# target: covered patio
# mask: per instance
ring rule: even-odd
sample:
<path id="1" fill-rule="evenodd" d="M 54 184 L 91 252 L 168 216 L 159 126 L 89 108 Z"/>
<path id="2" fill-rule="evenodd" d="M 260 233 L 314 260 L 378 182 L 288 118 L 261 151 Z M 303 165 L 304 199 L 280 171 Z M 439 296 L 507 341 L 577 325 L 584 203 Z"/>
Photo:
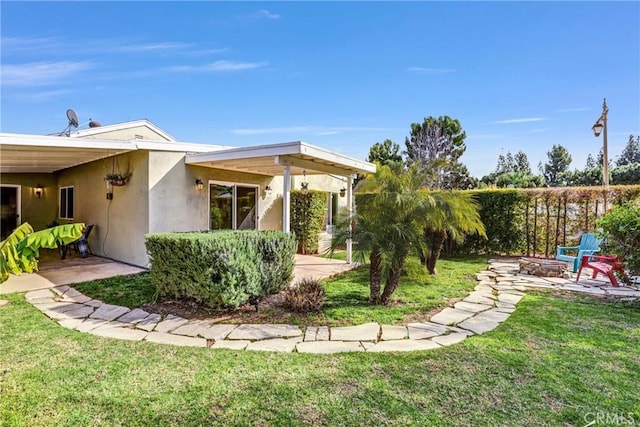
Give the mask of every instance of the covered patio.
<path id="1" fill-rule="evenodd" d="M 185 159 L 185 164 L 269 176 L 283 176 L 283 193 L 282 228 L 287 234 L 291 231 L 290 210 L 291 176 L 296 175 L 334 175 L 346 178 L 346 186 L 347 208 L 349 214 L 353 213 L 353 180 L 357 174 L 364 174 L 373 173 L 377 170 L 374 164 L 343 155 L 300 141 L 286 143 L 238 148 L 195 154 L 188 154 Z M 352 241 L 347 240 L 347 255 L 346 260 L 349 265 L 352 261 Z"/>

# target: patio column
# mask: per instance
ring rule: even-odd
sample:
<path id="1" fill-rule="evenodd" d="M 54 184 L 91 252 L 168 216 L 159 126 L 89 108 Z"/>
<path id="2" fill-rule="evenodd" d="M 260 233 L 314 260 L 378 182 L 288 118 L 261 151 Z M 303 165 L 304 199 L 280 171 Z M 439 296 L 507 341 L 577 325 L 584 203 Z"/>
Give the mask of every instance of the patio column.
<path id="1" fill-rule="evenodd" d="M 353 184 L 353 178 L 351 175 L 347 177 L 347 205 L 348 215 L 350 219 L 348 226 L 349 234 L 352 230 L 352 223 L 351 218 L 353 214 L 353 190 L 352 192 Z M 353 239 L 349 238 L 346 243 L 346 260 L 347 264 L 352 264 L 352 240 Z"/>
<path id="2" fill-rule="evenodd" d="M 283 188 L 283 232 L 290 233 L 290 194 L 291 186 L 290 165 L 284 165 Z"/>

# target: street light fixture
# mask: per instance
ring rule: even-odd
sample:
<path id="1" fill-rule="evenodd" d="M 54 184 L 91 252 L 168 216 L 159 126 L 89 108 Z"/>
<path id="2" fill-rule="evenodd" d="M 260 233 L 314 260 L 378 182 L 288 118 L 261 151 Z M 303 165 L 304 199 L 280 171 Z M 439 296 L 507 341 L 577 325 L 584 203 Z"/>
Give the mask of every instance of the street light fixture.
<path id="1" fill-rule="evenodd" d="M 605 188 L 609 186 L 608 159 L 607 131 L 607 119 L 608 109 L 605 98 L 603 101 L 603 110 L 601 115 L 596 122 L 592 127 L 595 137 L 599 137 L 600 134 L 603 133 L 603 184 Z"/>

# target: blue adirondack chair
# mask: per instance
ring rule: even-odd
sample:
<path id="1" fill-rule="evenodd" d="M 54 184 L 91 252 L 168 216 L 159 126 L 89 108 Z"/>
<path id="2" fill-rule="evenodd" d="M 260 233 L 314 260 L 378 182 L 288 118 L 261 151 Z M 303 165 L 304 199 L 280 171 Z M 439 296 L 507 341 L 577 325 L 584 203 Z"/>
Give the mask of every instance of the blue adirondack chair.
<path id="1" fill-rule="evenodd" d="M 601 250 L 599 246 L 602 240 L 597 238 L 594 234 L 586 233 L 581 236 L 580 242 L 578 246 L 562 247 L 557 247 L 556 260 L 568 262 L 572 265 L 574 274 L 578 271 L 580 264 L 583 255 L 592 255 Z"/>

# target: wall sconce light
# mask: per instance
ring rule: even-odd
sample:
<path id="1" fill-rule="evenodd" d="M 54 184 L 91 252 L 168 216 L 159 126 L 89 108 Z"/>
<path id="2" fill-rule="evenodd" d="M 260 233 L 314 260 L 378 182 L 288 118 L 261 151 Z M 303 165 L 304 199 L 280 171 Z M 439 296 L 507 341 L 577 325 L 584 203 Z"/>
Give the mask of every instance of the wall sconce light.
<path id="1" fill-rule="evenodd" d="M 346 193 L 346 189 L 347 188 L 343 187 L 339 190 L 339 193 L 340 197 L 345 197 Z"/>
<path id="2" fill-rule="evenodd" d="M 198 179 L 195 180 L 195 184 L 198 191 L 199 191 L 203 190 L 204 186 L 204 184 L 202 180 L 198 178 Z"/>
<path id="3" fill-rule="evenodd" d="M 42 185 L 38 183 L 34 190 L 35 193 L 38 198 L 42 198 L 41 197 L 43 193 L 43 189 Z"/>
<path id="4" fill-rule="evenodd" d="M 303 180 L 301 183 L 301 191 L 303 195 L 306 195 L 308 192 L 308 184 L 309 184 L 306 180 L 306 171 L 307 170 L 303 171 Z"/>
<path id="5" fill-rule="evenodd" d="M 271 196 L 272 192 L 272 188 L 268 185 L 266 186 L 265 187 L 265 192 L 266 196 Z"/>

